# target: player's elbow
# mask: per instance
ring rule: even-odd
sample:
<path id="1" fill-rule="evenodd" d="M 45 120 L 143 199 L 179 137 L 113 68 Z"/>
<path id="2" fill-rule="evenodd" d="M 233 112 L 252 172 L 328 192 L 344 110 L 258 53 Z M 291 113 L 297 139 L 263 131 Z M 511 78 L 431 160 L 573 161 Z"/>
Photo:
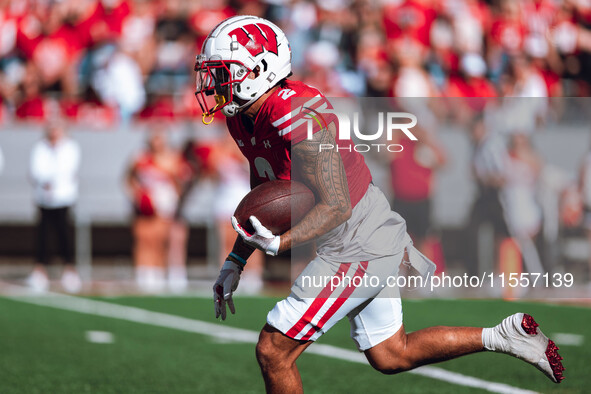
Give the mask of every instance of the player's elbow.
<path id="1" fill-rule="evenodd" d="M 344 204 L 339 204 L 331 207 L 331 216 L 333 219 L 335 225 L 337 226 L 347 221 L 351 217 L 352 213 L 352 209 L 350 204 L 346 204 L 342 203 Z"/>
<path id="2" fill-rule="evenodd" d="M 352 214 L 352 208 L 350 204 L 343 209 L 342 216 L 343 222 L 344 222 L 351 218 Z"/>
<path id="3" fill-rule="evenodd" d="M 337 227 L 348 220 L 352 215 L 352 209 L 350 204 L 329 203 L 321 203 L 316 206 L 317 210 L 317 214 L 321 224 L 316 227 L 318 235 L 321 235 Z"/>
<path id="4" fill-rule="evenodd" d="M 343 222 L 347 221 L 352 215 L 352 207 L 350 201 L 346 201 L 348 202 L 341 204 L 340 209 L 340 217 L 342 221 Z"/>

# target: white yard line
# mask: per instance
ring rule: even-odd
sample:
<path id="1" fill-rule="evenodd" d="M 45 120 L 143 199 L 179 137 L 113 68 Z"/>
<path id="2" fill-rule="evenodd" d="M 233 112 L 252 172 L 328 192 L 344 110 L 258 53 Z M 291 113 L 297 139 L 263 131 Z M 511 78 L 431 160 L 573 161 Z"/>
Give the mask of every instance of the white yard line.
<path id="1" fill-rule="evenodd" d="M 506 384 L 487 381 L 436 367 L 428 366 L 423 366 L 407 372 L 404 372 L 440 380 L 459 385 L 481 389 L 495 393 L 532 394 L 536 392 L 512 386 Z M 365 356 L 361 353 L 328 345 L 320 344 L 315 344 L 307 349 L 305 353 L 311 353 L 324 356 L 364 364 L 368 364 Z"/>
<path id="2" fill-rule="evenodd" d="M 550 336 L 558 346 L 581 346 L 584 342 L 584 337 L 583 335 L 567 333 L 554 333 Z"/>
<path id="3" fill-rule="evenodd" d="M 85 337 L 88 342 L 100 344 L 111 344 L 115 342 L 114 336 L 112 333 L 104 331 L 86 331 L 85 333 Z"/>
<path id="4" fill-rule="evenodd" d="M 211 323 L 168 314 L 150 311 L 144 309 L 55 293 L 46 293 L 42 295 L 31 294 L 29 290 L 18 286 L 2 284 L 4 297 L 21 302 L 87 314 L 117 319 L 167 328 L 209 336 L 222 341 L 256 343 L 258 336 L 258 332 Z M 534 394 L 534 391 L 527 390 L 501 383 L 491 382 L 435 367 L 424 366 L 406 373 L 415 374 L 459 385 L 481 389 L 495 393 L 516 394 Z M 329 345 L 315 344 L 307 349 L 306 352 L 327 357 L 364 364 L 368 364 L 362 353 Z"/>

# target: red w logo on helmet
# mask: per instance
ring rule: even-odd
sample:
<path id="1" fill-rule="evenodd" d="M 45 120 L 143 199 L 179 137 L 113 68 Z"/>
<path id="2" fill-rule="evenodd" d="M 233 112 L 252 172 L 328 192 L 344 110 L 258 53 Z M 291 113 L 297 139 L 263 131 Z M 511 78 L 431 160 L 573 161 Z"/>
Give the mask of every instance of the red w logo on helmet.
<path id="1" fill-rule="evenodd" d="M 277 42 L 277 35 L 270 26 L 260 23 L 255 24 L 249 24 L 233 30 L 229 33 L 230 37 L 235 35 L 238 42 L 240 44 L 246 48 L 252 56 L 256 56 L 263 52 L 263 48 L 268 51 L 278 55 Z"/>

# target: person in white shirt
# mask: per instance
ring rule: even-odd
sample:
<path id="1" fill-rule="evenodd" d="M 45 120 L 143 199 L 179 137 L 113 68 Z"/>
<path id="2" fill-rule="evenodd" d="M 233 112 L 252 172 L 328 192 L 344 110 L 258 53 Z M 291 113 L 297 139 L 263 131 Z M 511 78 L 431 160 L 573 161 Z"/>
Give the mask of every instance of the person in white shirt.
<path id="1" fill-rule="evenodd" d="M 73 250 L 68 233 L 69 223 L 68 219 L 70 208 L 76 203 L 78 196 L 78 171 L 80 160 L 80 150 L 78 144 L 66 136 L 64 125 L 58 121 L 53 121 L 47 127 L 44 137 L 35 144 L 32 150 L 30 158 L 30 177 L 32 181 L 34 190 L 34 201 L 38 209 L 36 264 L 34 271 L 29 277 L 27 281 L 30 286 L 37 290 L 44 291 L 49 287 L 47 268 L 51 258 L 49 245 L 54 233 L 57 238 L 59 254 L 65 265 L 61 281 L 64 289 L 69 292 L 79 292 L 82 282 L 73 265 Z"/>

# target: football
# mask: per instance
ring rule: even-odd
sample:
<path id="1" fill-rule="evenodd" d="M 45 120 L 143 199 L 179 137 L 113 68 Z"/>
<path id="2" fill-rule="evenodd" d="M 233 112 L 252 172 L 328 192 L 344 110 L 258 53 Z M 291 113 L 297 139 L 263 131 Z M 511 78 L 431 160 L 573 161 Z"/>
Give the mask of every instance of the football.
<path id="1" fill-rule="evenodd" d="M 249 220 L 249 216 L 254 216 L 267 228 L 275 235 L 279 235 L 290 229 L 293 225 L 298 223 L 315 205 L 315 198 L 313 193 L 310 189 L 300 182 L 287 180 L 275 180 L 261 184 L 250 191 L 242 200 L 238 206 L 234 214 L 240 225 L 249 233 L 253 233 L 254 230 Z"/>

